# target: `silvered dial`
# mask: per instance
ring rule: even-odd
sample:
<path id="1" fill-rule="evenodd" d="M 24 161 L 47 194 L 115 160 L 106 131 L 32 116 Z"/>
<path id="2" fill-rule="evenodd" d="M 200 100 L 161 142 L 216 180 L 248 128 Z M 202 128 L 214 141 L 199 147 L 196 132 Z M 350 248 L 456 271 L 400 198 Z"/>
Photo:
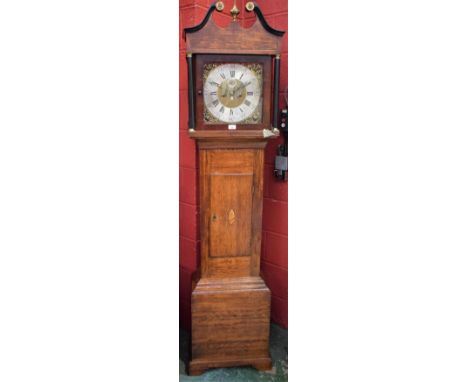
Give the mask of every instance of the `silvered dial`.
<path id="1" fill-rule="evenodd" d="M 214 117 L 214 123 L 217 120 L 223 123 L 234 124 L 249 120 L 249 123 L 257 123 L 261 122 L 261 118 L 259 105 L 261 97 L 261 83 L 260 85 L 258 74 L 245 65 L 234 63 L 217 65 L 209 72 L 205 80 L 203 91 L 206 110 Z"/>

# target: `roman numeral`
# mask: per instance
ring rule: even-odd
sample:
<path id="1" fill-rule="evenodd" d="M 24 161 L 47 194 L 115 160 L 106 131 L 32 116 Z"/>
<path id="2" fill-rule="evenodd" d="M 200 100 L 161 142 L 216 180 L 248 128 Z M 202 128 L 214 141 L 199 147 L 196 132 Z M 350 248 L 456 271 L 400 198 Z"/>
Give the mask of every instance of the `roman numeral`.
<path id="1" fill-rule="evenodd" d="M 225 111 L 224 106 L 221 106 L 220 110 L 218 110 L 222 113 L 224 113 L 224 109 Z"/>
<path id="2" fill-rule="evenodd" d="M 252 83 L 250 81 L 245 84 L 244 83 L 244 87 L 246 87 Z"/>
<path id="3" fill-rule="evenodd" d="M 239 109 L 242 114 L 243 112 L 243 110 L 240 106 Z"/>
<path id="4" fill-rule="evenodd" d="M 216 95 L 217 93 L 217 91 L 214 91 L 209 94 L 211 95 Z"/>
<path id="5" fill-rule="evenodd" d="M 216 107 L 219 103 L 219 100 L 216 100 L 211 103 Z"/>
<path id="6" fill-rule="evenodd" d="M 252 103 L 248 100 L 245 100 L 244 103 L 248 106 L 252 105 L 250 104 Z"/>
<path id="7" fill-rule="evenodd" d="M 208 82 L 213 86 L 218 86 L 220 85 L 216 82 L 212 81 Z"/>
<path id="8" fill-rule="evenodd" d="M 253 92 L 251 91 L 246 93 L 248 94 L 246 95 L 252 96 L 253 94 Z"/>
<path id="9" fill-rule="evenodd" d="M 224 73 L 220 73 L 220 75 L 223 79 L 227 79 L 226 78 Z"/>
<path id="10" fill-rule="evenodd" d="M 239 79 L 241 80 L 244 75 L 244 73 L 242 73 Z"/>
<path id="11" fill-rule="evenodd" d="M 230 72 L 230 76 L 233 77 L 235 77 L 235 70 L 231 70 Z"/>
<path id="12" fill-rule="evenodd" d="M 233 116 L 233 111 L 234 110 L 230 109 L 230 116 Z"/>

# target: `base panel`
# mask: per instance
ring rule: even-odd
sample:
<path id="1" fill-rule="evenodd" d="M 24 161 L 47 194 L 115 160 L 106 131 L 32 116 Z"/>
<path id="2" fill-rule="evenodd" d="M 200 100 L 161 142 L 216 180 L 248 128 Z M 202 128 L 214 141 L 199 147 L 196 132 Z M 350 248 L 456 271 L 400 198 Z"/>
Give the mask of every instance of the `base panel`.
<path id="1" fill-rule="evenodd" d="M 213 368 L 230 367 L 247 366 L 251 366 L 255 368 L 260 371 L 271 370 L 272 366 L 271 358 L 269 357 L 267 358 L 257 358 L 243 359 L 241 358 L 229 360 L 205 360 L 207 361 L 199 360 L 191 361 L 189 365 L 188 374 L 192 376 L 201 375 L 206 371 Z"/>
<path id="2" fill-rule="evenodd" d="M 245 278 L 215 280 L 202 278 L 197 284 L 192 294 L 192 358 L 189 368 L 189 375 L 197 375 L 210 368 L 221 367 L 246 366 L 250 365 L 260 370 L 267 370 L 271 368 L 271 360 L 269 354 L 270 306 L 271 293 L 260 277 L 243 277 Z"/>

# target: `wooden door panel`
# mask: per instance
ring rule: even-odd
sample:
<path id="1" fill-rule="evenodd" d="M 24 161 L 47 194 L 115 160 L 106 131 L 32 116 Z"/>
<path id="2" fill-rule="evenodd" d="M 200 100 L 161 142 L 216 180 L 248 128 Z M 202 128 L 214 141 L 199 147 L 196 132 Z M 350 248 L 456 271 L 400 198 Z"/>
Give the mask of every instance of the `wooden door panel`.
<path id="1" fill-rule="evenodd" d="M 201 249 L 201 277 L 217 278 L 222 277 L 238 277 L 259 275 L 260 260 L 263 176 L 263 147 L 254 148 L 248 143 L 240 143 L 237 149 L 228 148 L 206 147 L 202 145 L 200 152 L 200 193 Z"/>
<path id="2" fill-rule="evenodd" d="M 210 257 L 227 257 L 250 256 L 251 252 L 252 216 L 252 199 L 253 173 L 213 173 L 210 177 L 210 210 L 211 214 L 210 219 Z"/>

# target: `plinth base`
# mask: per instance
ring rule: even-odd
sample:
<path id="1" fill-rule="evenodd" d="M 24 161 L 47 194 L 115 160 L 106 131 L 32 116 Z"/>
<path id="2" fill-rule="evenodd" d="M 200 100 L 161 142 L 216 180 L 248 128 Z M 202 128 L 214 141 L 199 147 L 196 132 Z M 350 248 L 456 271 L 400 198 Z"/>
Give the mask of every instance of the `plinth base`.
<path id="1" fill-rule="evenodd" d="M 271 358 L 248 358 L 244 359 L 238 358 L 231 360 L 205 360 L 207 361 L 200 360 L 190 361 L 189 367 L 188 374 L 192 376 L 200 375 L 209 369 L 214 368 L 228 367 L 247 366 L 251 366 L 255 368 L 260 371 L 271 370 L 272 366 Z"/>
<path id="2" fill-rule="evenodd" d="M 227 279 L 200 279 L 192 294 L 192 359 L 189 366 L 189 375 L 199 375 L 209 368 L 243 366 L 252 366 L 260 370 L 271 370 L 271 359 L 269 355 L 270 303 L 271 294 L 261 277 L 242 277 Z"/>

